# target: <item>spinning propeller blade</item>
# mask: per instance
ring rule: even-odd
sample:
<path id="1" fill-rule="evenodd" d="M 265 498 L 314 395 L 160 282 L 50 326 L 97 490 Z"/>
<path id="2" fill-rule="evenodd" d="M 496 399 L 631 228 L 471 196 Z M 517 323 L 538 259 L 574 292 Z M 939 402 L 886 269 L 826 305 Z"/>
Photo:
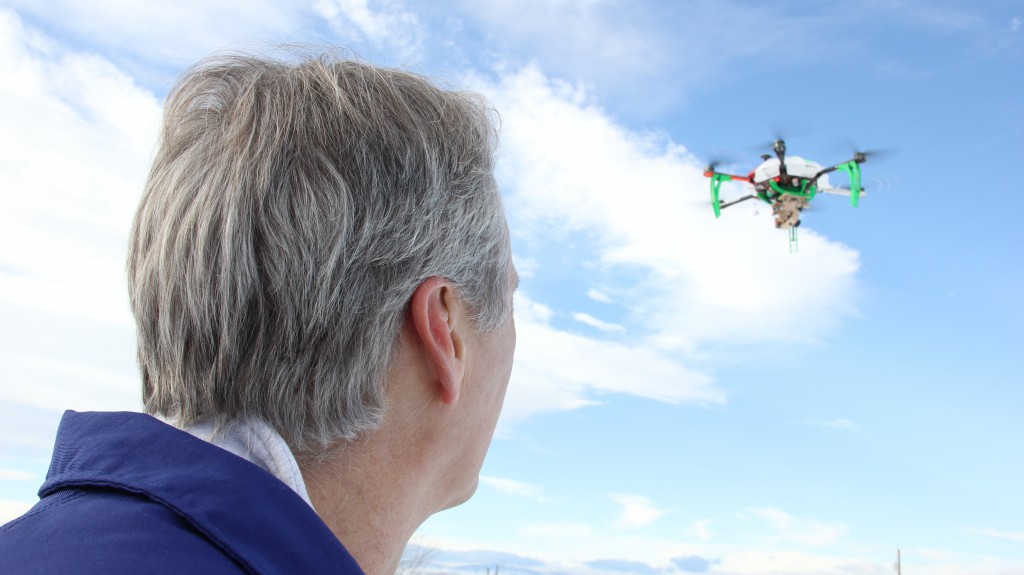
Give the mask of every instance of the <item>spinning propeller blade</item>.
<path id="1" fill-rule="evenodd" d="M 892 146 L 880 148 L 864 149 L 851 141 L 844 147 L 848 150 L 852 150 L 852 158 L 859 163 L 865 163 L 868 159 L 875 160 L 884 159 L 895 154 L 899 148 Z"/>
<path id="2" fill-rule="evenodd" d="M 715 156 L 710 159 L 708 163 L 704 168 L 705 174 L 717 172 L 718 167 L 724 164 L 732 164 L 731 160 L 721 157 Z"/>
<path id="3" fill-rule="evenodd" d="M 776 125 L 771 127 L 770 133 L 773 139 L 749 147 L 748 150 L 753 151 L 767 151 L 774 152 L 774 148 L 777 142 L 782 141 L 784 142 L 793 138 L 801 138 L 810 134 L 806 127 L 794 127 L 790 124 L 784 128 Z"/>

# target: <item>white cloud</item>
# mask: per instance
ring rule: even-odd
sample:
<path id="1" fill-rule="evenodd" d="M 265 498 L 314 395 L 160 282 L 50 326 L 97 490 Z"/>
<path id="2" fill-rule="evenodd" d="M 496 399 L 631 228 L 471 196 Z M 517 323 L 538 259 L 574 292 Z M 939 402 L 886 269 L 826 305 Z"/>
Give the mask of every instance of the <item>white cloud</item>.
<path id="1" fill-rule="evenodd" d="M 527 278 L 534 277 L 539 265 L 535 258 L 522 257 L 517 254 L 513 254 L 514 265 L 520 278 Z"/>
<path id="2" fill-rule="evenodd" d="M 685 545 L 675 541 L 639 537 L 632 533 L 610 537 L 586 524 L 568 522 L 528 525 L 520 532 L 528 537 L 527 550 L 521 541 L 510 542 L 506 545 L 488 546 L 486 551 L 478 544 L 466 541 L 454 541 L 425 536 L 416 540 L 443 555 L 447 549 L 459 553 L 471 552 L 473 557 L 518 558 L 529 563 L 528 570 L 537 573 L 594 574 L 593 561 L 607 562 L 609 558 L 621 565 L 628 566 L 631 562 L 668 573 L 681 573 L 674 560 L 686 558 L 705 558 L 711 573 L 734 575 L 819 575 L 823 574 L 848 575 L 884 575 L 893 573 L 895 553 L 892 549 L 859 549 L 854 553 L 791 550 L 772 545 L 764 547 L 734 546 Z M 917 572 L 934 575 L 1016 575 L 1023 572 L 1024 564 L 1019 560 L 1003 560 L 988 556 L 937 552 L 924 549 L 904 549 L 904 558 L 911 557 Z M 431 566 L 443 571 L 451 566 L 433 561 Z M 910 568 L 905 558 L 904 571 Z"/>
<path id="3" fill-rule="evenodd" d="M 141 406 L 139 398 L 139 385 L 137 377 L 94 364 L 63 360 L 50 356 L 33 356 L 21 354 L 0 353 L 0 363 L 8 380 L 18 384 L 0 387 L 0 401 L 44 409 L 73 409 L 81 411 L 100 410 L 139 410 Z"/>
<path id="4" fill-rule="evenodd" d="M 664 511 L 656 508 L 648 497 L 637 495 L 613 493 L 607 495 L 622 507 L 620 516 L 617 522 L 617 526 L 624 529 L 636 529 L 644 527 L 652 523 L 664 515 Z"/>
<path id="5" fill-rule="evenodd" d="M 713 535 L 711 528 L 712 521 L 708 519 L 701 519 L 693 524 L 690 528 L 690 532 L 696 537 L 701 540 L 709 540 Z"/>
<path id="6" fill-rule="evenodd" d="M 497 53 L 500 60 L 518 65 L 534 60 L 543 62 L 546 70 L 563 78 L 587 79 L 601 95 L 636 117 L 653 118 L 668 109 L 678 109 L 686 104 L 688 92 L 709 82 L 739 86 L 738 78 L 724 78 L 721 71 L 761 65 L 765 54 L 771 54 L 775 63 L 786 69 L 798 62 L 801 68 L 843 55 L 861 39 L 847 35 L 831 33 L 851 19 L 870 19 L 863 10 L 849 10 L 837 6 L 826 15 L 781 9 L 773 4 L 728 1 L 640 3 L 609 0 L 570 0 L 556 1 L 491 0 L 484 2 L 461 0 L 463 12 L 485 36 L 487 53 Z M 793 35 L 788 31 L 800 29 L 814 33 Z M 826 44 L 819 41 L 825 34 L 830 38 Z"/>
<path id="7" fill-rule="evenodd" d="M 131 78 L 102 58 L 65 51 L 25 25 L 9 11 L 0 10 L 0 66 L 6 79 L 0 86 L 0 123 L 6 131 L 0 149 L 0 299 L 37 308 L 129 324 L 123 266 L 127 234 L 155 142 L 161 108 L 155 97 L 135 85 Z"/>
<path id="8" fill-rule="evenodd" d="M 35 503 L 13 500 L 6 500 L 0 499 L 0 526 L 22 515 L 32 507 Z"/>
<path id="9" fill-rule="evenodd" d="M 572 317 L 579 322 L 604 332 L 625 332 L 625 327 L 624 326 L 617 324 L 605 322 L 591 315 L 581 312 L 573 312 Z"/>
<path id="10" fill-rule="evenodd" d="M 521 530 L 521 534 L 531 537 L 538 537 L 546 539 L 561 540 L 569 539 L 576 540 L 580 540 L 588 538 L 593 534 L 594 530 L 592 526 L 583 523 L 565 522 L 560 523 L 541 523 L 525 525 Z"/>
<path id="11" fill-rule="evenodd" d="M 0 400 L 5 416 L 0 419 L 0 452 L 15 453 L 27 466 L 46 457 L 62 409 L 137 409 L 139 405 L 134 356 L 134 338 L 123 273 L 128 231 L 156 141 L 161 109 L 157 97 L 137 86 L 130 76 L 103 57 L 70 51 L 24 23 L 12 10 L 0 9 L 0 120 L 5 136 L 0 142 L 0 345 L 0 369 L 5 375 Z"/>
<path id="12" fill-rule="evenodd" d="M 839 574 L 887 575 L 893 573 L 892 569 L 884 560 L 880 562 L 876 560 L 833 554 L 826 555 L 779 549 L 736 549 L 722 557 L 722 562 L 715 567 L 714 573 L 727 573 L 731 575 L 766 575 L 771 574 L 802 575 Z M 967 575 L 972 572 L 965 571 L 958 575 Z M 934 571 L 922 571 L 930 574 Z"/>
<path id="13" fill-rule="evenodd" d="M 982 528 L 966 528 L 966 532 L 986 537 L 1024 543 L 1024 531 L 1018 531 L 1016 532 Z"/>
<path id="14" fill-rule="evenodd" d="M 548 573 L 594 573 L 587 563 L 611 559 L 640 562 L 668 573 L 680 573 L 672 560 L 689 557 L 703 557 L 716 567 L 710 572 L 734 575 L 764 575 L 877 574 L 890 573 L 892 560 L 887 549 L 883 552 L 861 548 L 852 553 L 835 548 L 793 549 L 792 541 L 780 538 L 774 529 L 754 541 L 723 543 L 723 536 L 714 536 L 715 543 L 711 541 L 710 520 L 700 520 L 681 535 L 678 531 L 653 528 L 644 530 L 622 529 L 621 525 L 600 526 L 580 521 L 567 520 L 527 524 L 517 531 L 521 538 L 503 536 L 491 543 L 481 544 L 479 539 L 452 539 L 427 530 L 417 542 L 441 549 L 464 550 L 490 550 L 534 558 L 544 562 L 544 566 L 537 565 L 532 571 Z M 979 570 L 977 561 L 972 567 L 960 557 L 947 557 L 949 563 L 955 559 L 960 564 L 954 569 L 941 569 L 943 561 L 929 557 L 925 572 L 946 575 L 991 575 L 1015 573 L 1020 563 L 996 562 L 1003 570 L 990 567 Z M 800 527 L 804 522 L 795 518 L 789 527 Z M 910 553 L 918 560 L 923 560 L 922 554 L 916 550 Z M 665 527 L 663 519 L 658 526 Z"/>
<path id="15" fill-rule="evenodd" d="M 525 289 L 520 289 L 514 295 L 514 306 L 517 325 L 524 324 L 527 326 L 535 324 L 545 324 L 551 321 L 554 313 L 551 308 L 540 303 L 534 301 L 530 298 Z"/>
<path id="16" fill-rule="evenodd" d="M 98 47 L 107 48 L 128 59 L 155 62 L 180 68 L 215 50 L 240 47 L 253 42 L 294 40 L 293 34 L 309 23 L 300 4 L 273 0 L 177 0 L 173 2 L 139 2 L 132 0 L 95 0 L 88 2 L 73 0 L 51 0 L 44 2 L 29 0 L 8 0 L 17 10 L 34 17 L 60 32 Z"/>
<path id="17" fill-rule="evenodd" d="M 603 303 L 611 303 L 612 301 L 611 297 L 607 294 L 599 290 L 595 289 L 589 289 L 587 292 L 587 296 L 591 299 Z"/>
<path id="18" fill-rule="evenodd" d="M 856 423 L 851 420 L 844 418 L 835 418 L 837 419 L 821 420 L 802 420 L 795 423 L 805 426 L 826 429 L 856 430 L 860 428 Z"/>
<path id="19" fill-rule="evenodd" d="M 876 17 L 886 17 L 885 11 L 890 11 L 893 17 L 902 19 L 904 23 L 918 25 L 944 32 L 979 31 L 985 27 L 986 19 L 974 6 L 954 3 L 938 3 L 927 0 L 912 0 L 900 2 L 884 2 L 876 4 Z"/>
<path id="20" fill-rule="evenodd" d="M 823 546 L 833 544 L 848 533 L 849 529 L 843 522 L 822 522 L 805 519 L 799 519 L 778 508 L 765 507 L 748 509 L 741 517 L 748 515 L 754 517 L 764 524 L 773 532 L 772 537 L 777 540 L 786 541 L 812 546 Z"/>
<path id="21" fill-rule="evenodd" d="M 20 470 L 0 469 L 0 480 L 23 481 L 27 481 L 33 479 L 34 476 L 30 473 Z"/>
<path id="22" fill-rule="evenodd" d="M 463 6 L 469 15 L 475 18 L 482 28 L 492 32 L 494 43 L 507 49 L 519 46 L 528 46 L 530 53 L 589 77 L 600 76 L 603 68 L 626 74 L 652 71 L 666 58 L 657 49 L 659 43 L 645 30 L 621 25 L 622 21 L 617 16 L 616 3 L 605 0 L 574 0 L 554 2 L 524 2 L 517 0 L 490 0 L 486 2 L 462 2 Z"/>
<path id="23" fill-rule="evenodd" d="M 489 97 L 502 115 L 502 154 L 499 175 L 517 233 L 550 251 L 569 233 L 585 233 L 598 265 L 610 277 L 629 277 L 610 285 L 650 332 L 648 345 L 690 353 L 709 347 L 816 341 L 854 312 L 855 275 L 859 267 L 858 253 L 813 231 L 811 223 L 801 229 L 800 254 L 788 254 L 785 233 L 774 229 L 769 210 L 728 212 L 717 220 L 703 203 L 708 195 L 708 180 L 702 176 L 701 162 L 676 143 L 659 134 L 633 132 L 620 125 L 594 104 L 586 87 L 546 77 L 535 65 L 503 74 L 496 80 L 471 79 Z"/>
<path id="24" fill-rule="evenodd" d="M 391 0 L 315 0 L 314 9 L 342 34 L 359 33 L 374 45 L 387 48 L 393 52 L 394 57 L 406 64 L 419 61 L 423 58 L 425 31 L 420 19 L 414 12 L 404 9 L 400 2 Z"/>
<path id="25" fill-rule="evenodd" d="M 516 293 L 517 351 L 512 377 L 501 418 L 500 431 L 507 432 L 509 427 L 536 414 L 574 409 L 597 404 L 600 395 L 608 393 L 623 393 L 669 403 L 717 404 L 725 402 L 724 393 L 712 385 L 711 377 L 686 367 L 670 356 L 641 344 L 632 345 L 592 339 L 560 330 L 548 323 L 553 315 L 550 308 L 531 301 L 524 290 Z"/>
<path id="26" fill-rule="evenodd" d="M 480 475 L 480 481 L 503 493 L 533 500 L 544 503 L 550 503 L 551 499 L 544 494 L 543 488 L 511 479 Z"/>
<path id="27" fill-rule="evenodd" d="M 781 510 L 774 508 L 758 508 L 754 509 L 750 509 L 749 513 L 763 520 L 774 529 L 782 531 L 792 529 L 795 523 L 795 519 L 791 516 Z"/>
<path id="28" fill-rule="evenodd" d="M 1010 27 L 1011 32 L 1015 33 L 1019 31 L 1021 27 L 1024 22 L 1021 17 L 1016 16 L 1011 20 Z"/>

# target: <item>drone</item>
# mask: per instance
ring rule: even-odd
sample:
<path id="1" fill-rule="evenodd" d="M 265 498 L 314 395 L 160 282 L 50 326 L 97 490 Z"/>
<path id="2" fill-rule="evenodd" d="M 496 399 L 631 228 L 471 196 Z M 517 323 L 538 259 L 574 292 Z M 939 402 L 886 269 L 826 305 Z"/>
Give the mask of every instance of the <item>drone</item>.
<path id="1" fill-rule="evenodd" d="M 790 252 L 797 251 L 797 231 L 802 210 L 820 193 L 849 196 L 853 207 L 858 207 L 860 197 L 867 195 L 861 184 L 861 164 L 867 160 L 866 152 L 855 152 L 853 159 L 827 168 L 798 156 L 786 156 L 786 144 L 781 138 L 773 143 L 774 158 L 767 154 L 761 156 L 762 163 L 746 176 L 723 173 L 715 170 L 715 163 L 705 167 L 704 175 L 710 178 L 712 206 L 717 219 L 721 214 L 721 210 L 747 200 L 758 199 L 772 206 L 776 228 L 789 230 Z M 719 195 L 721 184 L 726 181 L 742 181 L 752 185 L 755 193 L 727 202 L 722 201 Z M 850 188 L 833 188 L 824 176 L 837 171 L 846 173 L 849 177 Z"/>

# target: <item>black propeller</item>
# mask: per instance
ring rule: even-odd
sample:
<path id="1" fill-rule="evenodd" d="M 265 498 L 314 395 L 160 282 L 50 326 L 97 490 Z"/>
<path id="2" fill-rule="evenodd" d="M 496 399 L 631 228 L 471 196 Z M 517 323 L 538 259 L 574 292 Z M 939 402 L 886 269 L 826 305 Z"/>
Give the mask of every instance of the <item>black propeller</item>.
<path id="1" fill-rule="evenodd" d="M 711 158 L 705 168 L 705 173 L 712 173 L 717 171 L 717 167 L 724 164 L 732 164 L 731 160 L 721 157 L 716 156 Z"/>
<path id="2" fill-rule="evenodd" d="M 775 125 L 771 129 L 772 140 L 762 142 L 748 149 L 752 151 L 762 151 L 766 149 L 774 151 L 778 142 L 793 138 L 800 138 L 811 134 L 805 127 L 799 127 L 795 128 L 791 125 L 784 128 Z"/>
<path id="3" fill-rule="evenodd" d="M 899 148 L 893 146 L 869 149 L 865 149 L 858 146 L 850 140 L 845 147 L 848 150 L 852 150 L 853 160 L 859 163 L 865 163 L 868 159 L 875 160 L 879 160 L 887 158 L 897 153 Z"/>

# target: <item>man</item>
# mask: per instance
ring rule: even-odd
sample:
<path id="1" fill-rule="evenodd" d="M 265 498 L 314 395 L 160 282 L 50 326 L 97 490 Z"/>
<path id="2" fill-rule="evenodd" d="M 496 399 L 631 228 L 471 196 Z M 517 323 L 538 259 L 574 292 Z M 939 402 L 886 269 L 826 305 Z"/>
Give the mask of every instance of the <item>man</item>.
<path id="1" fill-rule="evenodd" d="M 0 529 L 0 573 L 392 573 L 412 532 L 432 513 L 462 503 L 473 494 L 508 384 L 515 342 L 511 305 L 516 282 L 506 221 L 492 172 L 495 134 L 485 103 L 474 94 L 442 91 L 417 75 L 324 56 L 291 62 L 244 55 L 224 55 L 205 60 L 185 73 L 168 96 L 159 148 L 131 231 L 128 272 L 146 414 L 129 413 L 65 413 L 39 505 Z"/>

